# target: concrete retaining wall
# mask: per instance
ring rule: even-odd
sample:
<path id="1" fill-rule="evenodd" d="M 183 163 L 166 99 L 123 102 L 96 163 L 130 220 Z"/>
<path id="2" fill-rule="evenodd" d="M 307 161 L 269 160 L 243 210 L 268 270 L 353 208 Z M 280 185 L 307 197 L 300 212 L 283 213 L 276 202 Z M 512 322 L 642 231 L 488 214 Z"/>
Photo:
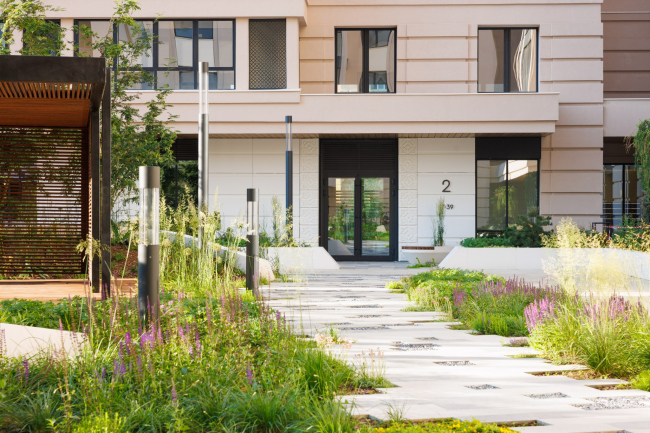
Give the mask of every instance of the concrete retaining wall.
<path id="1" fill-rule="evenodd" d="M 442 268 L 457 268 L 473 270 L 514 270 L 543 271 L 545 260 L 556 259 L 562 256 L 562 250 L 546 248 L 466 248 L 458 246 L 438 265 Z M 650 253 L 616 249 L 575 249 L 570 252 L 583 256 L 580 259 L 587 261 L 597 255 L 604 255 L 603 259 L 619 264 L 623 273 L 632 277 L 646 280 L 650 280 Z"/>

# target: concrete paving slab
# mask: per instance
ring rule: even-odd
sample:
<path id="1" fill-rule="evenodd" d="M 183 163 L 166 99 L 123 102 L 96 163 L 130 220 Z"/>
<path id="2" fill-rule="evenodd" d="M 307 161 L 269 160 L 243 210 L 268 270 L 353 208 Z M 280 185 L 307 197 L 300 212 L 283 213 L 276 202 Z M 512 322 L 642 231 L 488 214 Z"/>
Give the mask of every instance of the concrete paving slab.
<path id="1" fill-rule="evenodd" d="M 602 391 L 585 385 L 601 383 L 619 383 L 611 380 L 577 380 L 562 376 L 533 376 L 529 372 L 575 369 L 581 366 L 555 366 L 540 358 L 511 358 L 506 355 L 535 354 L 530 347 L 507 347 L 508 337 L 473 335 L 466 331 L 448 329 L 450 323 L 438 321 L 445 317 L 440 313 L 400 311 L 409 305 L 402 294 L 390 293 L 384 287 L 386 282 L 428 269 L 406 269 L 406 264 L 353 264 L 343 263 L 338 271 L 307 274 L 301 284 L 274 283 L 268 293 L 271 305 L 285 313 L 297 328 L 310 335 L 334 328 L 340 335 L 357 340 L 350 349 L 334 348 L 330 349 L 353 362 L 361 353 L 379 349 L 386 366 L 386 377 L 398 387 L 384 389 L 380 394 L 341 397 L 350 403 L 354 413 L 371 415 L 385 419 L 389 407 L 403 407 L 406 417 L 413 419 L 454 417 L 462 419 L 479 419 L 483 421 L 512 421 L 539 420 L 549 425 L 515 429 L 527 432 L 585 433 L 626 431 L 638 433 L 650 430 L 650 408 L 587 411 L 575 405 L 590 403 L 588 397 L 650 395 L 637 390 Z M 412 351 L 394 351 L 396 341 L 413 344 L 428 343 L 439 345 L 432 350 Z M 542 273 L 503 271 L 494 272 L 507 278 L 515 275 L 536 283 L 546 279 Z M 561 393 L 569 397 L 553 399 L 532 399 L 526 394 Z M 435 362 L 469 361 L 474 365 L 444 366 Z M 497 389 L 470 389 L 467 385 L 495 385 Z M 300 301 L 280 299 L 287 296 L 288 290 Z M 346 325 L 327 325 L 343 321 Z M 300 308 L 300 304 L 310 306 L 316 307 Z M 433 337 L 437 340 L 418 340 Z M 374 327 L 381 329 L 355 329 Z"/>

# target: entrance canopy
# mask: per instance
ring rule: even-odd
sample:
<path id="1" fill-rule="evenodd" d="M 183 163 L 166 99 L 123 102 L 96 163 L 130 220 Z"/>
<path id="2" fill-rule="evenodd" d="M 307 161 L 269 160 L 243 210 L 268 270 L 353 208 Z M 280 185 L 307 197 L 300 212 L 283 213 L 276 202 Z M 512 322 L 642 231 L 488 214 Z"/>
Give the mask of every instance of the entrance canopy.
<path id="1" fill-rule="evenodd" d="M 1 56 L 0 61 L 0 274 L 46 274 L 50 276 L 85 273 L 83 258 L 74 248 L 89 235 L 98 240 L 110 235 L 110 136 L 110 94 L 105 92 L 111 79 L 103 58 L 92 58 L 19 56 Z M 104 108 L 103 155 L 103 210 L 100 204 L 100 134 L 99 111 L 103 103 Z M 93 287 L 99 287 L 99 260 L 95 260 L 90 270 Z M 103 237 L 100 231 L 100 213 L 102 217 L 101 225 L 107 227 Z"/>

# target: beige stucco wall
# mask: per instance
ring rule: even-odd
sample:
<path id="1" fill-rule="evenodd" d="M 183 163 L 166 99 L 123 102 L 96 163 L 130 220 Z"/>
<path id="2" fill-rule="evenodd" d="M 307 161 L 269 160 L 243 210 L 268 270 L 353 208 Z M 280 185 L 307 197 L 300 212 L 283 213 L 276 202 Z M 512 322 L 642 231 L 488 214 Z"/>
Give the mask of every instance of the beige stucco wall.
<path id="1" fill-rule="evenodd" d="M 544 135 L 541 168 L 541 211 L 556 219 L 569 215 L 586 227 L 602 213 L 603 65 L 603 26 L 601 22 L 601 0 L 387 0 L 286 0 L 270 2 L 262 0 L 173 2 L 169 0 L 144 0 L 138 16 L 151 18 L 161 12 L 164 18 L 237 18 L 237 92 L 211 92 L 212 134 L 281 136 L 284 132 L 283 115 L 293 115 L 295 133 L 316 137 L 322 134 L 393 134 L 400 137 L 457 134 Z M 539 95 L 475 95 L 477 99 L 466 98 L 477 91 L 477 30 L 479 26 L 539 26 Z M 397 95 L 331 95 L 334 90 L 334 30 L 338 27 L 397 27 Z M 246 92 L 248 58 L 246 38 L 249 18 L 287 17 L 288 90 L 273 92 Z M 73 18 L 106 18 L 112 9 L 112 1 L 105 0 L 89 3 L 78 0 L 58 0 L 50 3 L 67 9 L 54 15 L 71 24 Z M 184 135 L 196 132 L 196 91 L 173 94 L 174 112 L 179 114 L 178 127 Z"/>
<path id="2" fill-rule="evenodd" d="M 300 29 L 300 85 L 304 93 L 332 93 L 334 88 L 334 32 L 336 27 L 396 27 L 398 35 L 397 50 L 397 93 L 473 93 L 477 92 L 477 30 L 479 26 L 539 26 L 539 92 L 559 92 L 559 118 L 553 135 L 544 139 L 541 166 L 541 209 L 543 213 L 553 215 L 555 221 L 569 215 L 584 227 L 599 219 L 602 208 L 603 69 L 603 48 L 600 0 L 578 2 L 545 0 L 508 2 L 484 0 L 408 2 L 392 1 L 372 2 L 364 1 L 310 0 L 309 25 Z M 480 106 L 476 111 L 491 110 L 489 106 Z"/>

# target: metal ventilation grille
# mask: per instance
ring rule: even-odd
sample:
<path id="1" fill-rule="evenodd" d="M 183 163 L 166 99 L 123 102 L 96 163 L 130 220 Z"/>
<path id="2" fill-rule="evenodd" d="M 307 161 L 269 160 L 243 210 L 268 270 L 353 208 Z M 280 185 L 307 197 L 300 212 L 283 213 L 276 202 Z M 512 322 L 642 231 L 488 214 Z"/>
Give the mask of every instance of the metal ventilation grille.
<path id="1" fill-rule="evenodd" d="M 249 89 L 286 89 L 286 20 L 249 20 L 249 53 L 250 57 L 249 84 Z"/>
<path id="2" fill-rule="evenodd" d="M 176 161 L 198 161 L 198 139 L 178 139 L 171 145 L 171 150 Z"/>
<path id="3" fill-rule="evenodd" d="M 38 274 L 83 274 L 82 256 L 74 249 L 89 231 L 89 198 L 88 183 L 89 163 L 87 130 L 83 129 L 59 129 L 0 127 L 0 273 L 11 274 L 23 273 Z"/>
<path id="4" fill-rule="evenodd" d="M 397 145 L 396 140 L 321 140 L 321 160 L 323 172 L 344 172 L 363 174 L 380 172 L 388 175 L 397 172 Z"/>

